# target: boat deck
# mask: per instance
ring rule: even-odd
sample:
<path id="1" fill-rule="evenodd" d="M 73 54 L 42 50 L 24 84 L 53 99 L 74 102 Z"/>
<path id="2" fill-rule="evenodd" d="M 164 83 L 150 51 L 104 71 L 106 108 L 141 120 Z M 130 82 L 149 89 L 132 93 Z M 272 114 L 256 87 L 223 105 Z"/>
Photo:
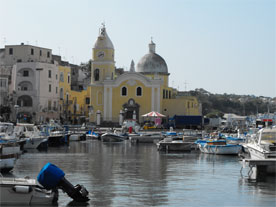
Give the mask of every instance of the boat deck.
<path id="1" fill-rule="evenodd" d="M 276 166 L 276 159 L 244 159 L 242 160 L 250 165 L 248 166 L 274 166 L 272 165 Z"/>
<path id="2" fill-rule="evenodd" d="M 0 177 L 0 185 L 16 185 L 14 184 L 19 185 L 29 185 L 27 186 L 34 185 L 32 186 L 38 185 L 37 181 L 34 179 L 18 178 L 12 178 L 4 177 Z"/>

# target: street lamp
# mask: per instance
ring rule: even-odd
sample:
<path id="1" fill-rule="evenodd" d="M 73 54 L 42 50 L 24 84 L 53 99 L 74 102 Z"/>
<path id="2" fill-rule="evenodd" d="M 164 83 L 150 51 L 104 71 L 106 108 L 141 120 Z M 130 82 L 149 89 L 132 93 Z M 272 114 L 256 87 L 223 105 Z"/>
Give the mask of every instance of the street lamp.
<path id="1" fill-rule="evenodd" d="M 126 107 L 124 110 L 124 121 L 126 118 L 128 109 Z"/>
<path id="2" fill-rule="evenodd" d="M 16 122 L 17 124 L 18 122 L 18 110 L 20 106 L 18 105 L 14 105 L 15 110 Z"/>
<path id="3" fill-rule="evenodd" d="M 93 114 L 94 110 L 93 106 L 88 106 L 88 111 L 89 111 L 88 115 L 89 119 L 89 123 L 91 121 L 91 117 Z"/>

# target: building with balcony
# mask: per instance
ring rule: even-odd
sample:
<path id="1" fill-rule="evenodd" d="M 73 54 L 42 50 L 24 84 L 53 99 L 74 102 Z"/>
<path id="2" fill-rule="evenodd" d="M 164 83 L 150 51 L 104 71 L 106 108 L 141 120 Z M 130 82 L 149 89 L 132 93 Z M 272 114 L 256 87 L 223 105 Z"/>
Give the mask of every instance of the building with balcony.
<path id="1" fill-rule="evenodd" d="M 59 117 L 58 111 L 59 97 L 59 77 L 58 68 L 57 64 L 46 63 L 38 62 L 21 62 L 14 64 L 12 72 L 12 86 L 11 88 L 14 92 L 15 102 L 19 106 L 18 113 L 18 117 L 28 117 L 28 119 L 37 122 L 43 122 L 49 119 L 58 119 Z"/>
<path id="2" fill-rule="evenodd" d="M 10 95 L 5 97 L 10 97 L 10 105 L 13 110 L 15 105 L 20 106 L 16 109 L 17 113 L 17 117 L 21 122 L 21 118 L 31 122 L 42 122 L 48 119 L 54 118 L 54 119 L 59 117 L 58 111 L 59 93 L 59 76 L 57 63 L 52 59 L 52 50 L 49 49 L 21 43 L 20 45 L 6 45 L 4 49 L 0 49 L 0 60 L 1 74 L 3 73 L 5 67 L 9 75 L 8 79 L 10 80 L 8 88 L 9 88 L 8 92 Z M 3 91 L 3 87 L 7 88 L 7 76 L 0 75 L 1 85 L 3 85 L 1 91 Z M 14 120 L 16 119 L 14 114 Z"/>

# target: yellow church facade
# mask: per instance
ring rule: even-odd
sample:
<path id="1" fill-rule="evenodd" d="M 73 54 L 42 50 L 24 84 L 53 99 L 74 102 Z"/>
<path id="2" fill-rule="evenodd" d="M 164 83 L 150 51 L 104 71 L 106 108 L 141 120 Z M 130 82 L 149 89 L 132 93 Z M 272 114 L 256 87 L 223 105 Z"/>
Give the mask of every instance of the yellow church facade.
<path id="1" fill-rule="evenodd" d="M 137 119 L 138 123 L 142 121 L 142 115 L 152 111 L 156 111 L 169 117 L 176 115 L 201 115 L 201 107 L 196 98 L 191 96 L 180 96 L 177 90 L 169 86 L 169 76 L 167 64 L 163 58 L 155 52 L 155 44 L 151 41 L 149 45 L 149 52 L 141 58 L 136 67 L 132 61 L 130 71 L 125 71 L 121 74 L 116 74 L 114 55 L 115 50 L 112 42 L 107 34 L 105 25 L 101 29 L 93 48 L 92 54 L 91 75 L 91 85 L 89 86 L 90 94 L 90 122 L 97 122 L 97 117 L 101 116 L 101 121 L 119 123 L 121 115 L 126 119 Z"/>

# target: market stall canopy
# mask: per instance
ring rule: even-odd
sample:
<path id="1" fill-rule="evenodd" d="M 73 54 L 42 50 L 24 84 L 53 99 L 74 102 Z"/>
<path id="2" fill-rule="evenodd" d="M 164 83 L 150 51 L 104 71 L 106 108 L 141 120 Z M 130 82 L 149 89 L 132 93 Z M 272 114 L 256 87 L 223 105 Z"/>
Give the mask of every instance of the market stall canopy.
<path id="1" fill-rule="evenodd" d="M 164 117 L 166 116 L 158 112 L 152 111 L 146 114 L 142 115 L 142 117 Z"/>

